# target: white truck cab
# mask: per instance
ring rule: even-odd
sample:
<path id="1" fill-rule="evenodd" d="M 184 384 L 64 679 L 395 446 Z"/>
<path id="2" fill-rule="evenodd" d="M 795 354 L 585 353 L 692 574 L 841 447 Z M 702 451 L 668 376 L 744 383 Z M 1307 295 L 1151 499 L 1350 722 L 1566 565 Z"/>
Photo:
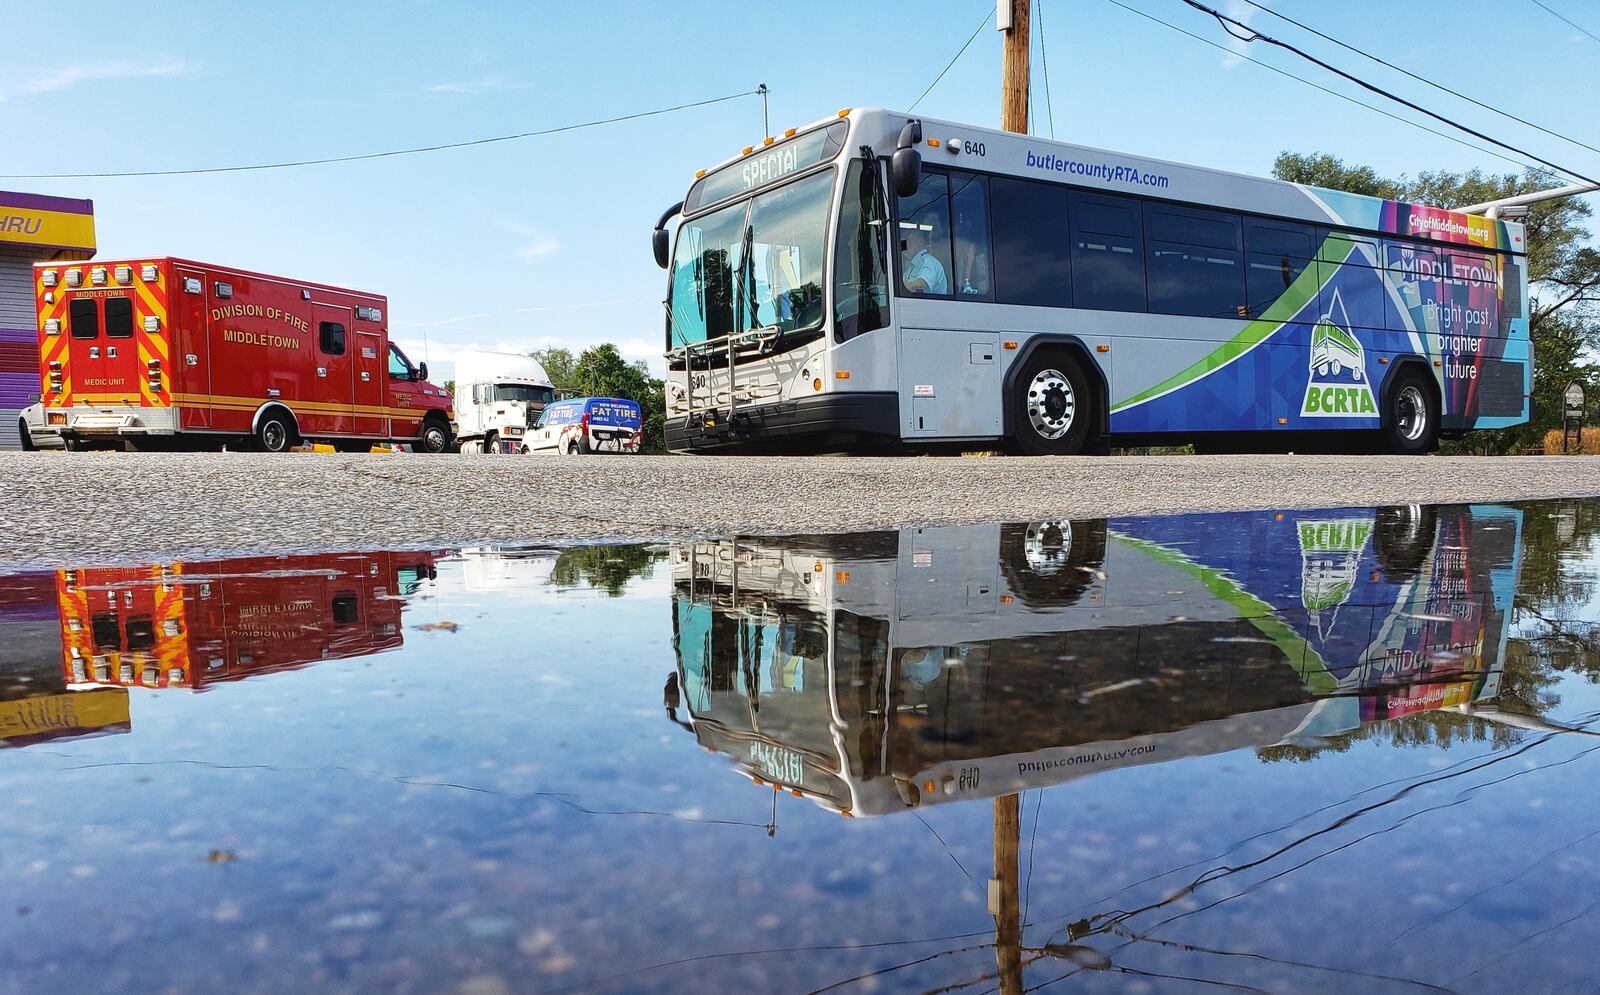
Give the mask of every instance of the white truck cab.
<path id="1" fill-rule="evenodd" d="M 456 437 L 463 453 L 490 454 L 520 451 L 524 437 L 547 405 L 555 400 L 555 390 L 542 364 L 530 356 L 512 353 L 468 351 L 457 354 L 455 386 Z"/>

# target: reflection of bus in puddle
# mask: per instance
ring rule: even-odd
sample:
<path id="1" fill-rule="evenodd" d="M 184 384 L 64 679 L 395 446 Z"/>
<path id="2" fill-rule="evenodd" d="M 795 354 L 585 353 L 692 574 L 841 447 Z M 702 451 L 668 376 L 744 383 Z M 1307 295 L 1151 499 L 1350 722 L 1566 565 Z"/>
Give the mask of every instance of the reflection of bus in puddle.
<path id="1" fill-rule="evenodd" d="M 1498 693 L 1507 617 L 1517 569 L 1521 513 L 1504 507 L 1463 507 L 1366 512 L 1241 513 L 1104 520 L 1055 525 L 936 528 L 817 539 L 764 539 L 683 544 L 673 554 L 676 668 L 666 690 L 669 712 L 687 706 L 687 724 L 704 746 L 731 756 L 747 777 L 855 816 L 881 815 L 944 800 L 995 796 L 1119 767 L 1244 748 L 1311 742 L 1381 719 L 1484 700 Z M 1340 568 L 1336 585 L 1301 555 L 1300 525 L 1339 522 L 1322 533 Z"/>
<path id="2" fill-rule="evenodd" d="M 70 686 L 107 685 L 202 689 L 206 685 L 327 660 L 362 656 L 402 645 L 401 613 L 403 601 L 434 575 L 433 554 L 384 552 L 237 558 L 228 560 L 59 571 L 56 578 L 64 671 Z"/>

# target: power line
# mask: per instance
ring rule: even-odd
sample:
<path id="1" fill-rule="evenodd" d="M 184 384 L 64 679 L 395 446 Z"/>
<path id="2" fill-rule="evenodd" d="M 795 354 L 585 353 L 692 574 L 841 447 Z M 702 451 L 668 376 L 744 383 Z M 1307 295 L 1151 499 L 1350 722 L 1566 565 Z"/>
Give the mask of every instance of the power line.
<path id="1" fill-rule="evenodd" d="M 1256 31 L 1248 25 L 1201 3 L 1197 0 L 1181 0 L 1186 4 L 1215 18 L 1229 35 L 1247 43 L 1259 41 L 1281 48 L 1350 82 L 1456 129 L 1533 160 L 1582 181 L 1600 186 L 1600 182 L 1591 178 L 1485 134 L 1421 106 L 1317 58 L 1294 46 Z M 1245 33 L 1235 32 L 1234 27 Z"/>
<path id="2" fill-rule="evenodd" d="M 1586 35 L 1593 40 L 1600 41 L 1600 37 L 1579 25 L 1565 16 L 1557 12 L 1539 0 L 1531 0 L 1534 4 L 1570 26 Z"/>
<path id="3" fill-rule="evenodd" d="M 1493 156 L 1518 167 L 1560 179 L 1560 174 L 1514 159 L 1499 152 L 1476 145 L 1457 136 L 1436 130 L 1317 83 L 1271 64 L 1235 51 L 1228 47 L 1117 0 L 1106 0 L 1106 2 L 1219 50 L 1231 56 L 1252 63 L 1327 94 L 1364 108 L 1408 126 L 1416 128 L 1478 152 Z"/>
<path id="4" fill-rule="evenodd" d="M 1496 114 L 1600 155 L 1600 149 L 1564 135 L 1464 94 L 1406 69 L 1338 39 L 1253 0 L 1243 0 L 1243 2 L 1319 37 L 1410 78 Z"/>
<path id="5" fill-rule="evenodd" d="M 759 94 L 756 89 L 704 100 L 540 130 L 468 141 L 372 153 L 304 160 L 233 166 L 179 169 L 90 173 L 24 174 L 0 174 L 0 179 L 70 179 L 138 177 L 204 174 L 276 169 L 378 159 L 512 141 L 573 131 L 666 114 Z"/>
<path id="6" fill-rule="evenodd" d="M 955 64 L 988 23 L 996 15 L 996 8 L 991 4 L 983 19 L 966 42 L 939 74 L 910 106 L 908 112 L 913 110 L 944 77 Z"/>
<path id="7" fill-rule="evenodd" d="M 1045 43 L 1045 32 L 1042 15 L 1043 0 L 1034 0 L 1033 16 L 1039 27 L 1040 49 L 1041 63 L 1043 71 L 1048 119 L 1051 138 L 1055 139 L 1055 131 L 1053 117 L 1053 101 L 1051 97 L 1048 73 L 1048 66 Z"/>

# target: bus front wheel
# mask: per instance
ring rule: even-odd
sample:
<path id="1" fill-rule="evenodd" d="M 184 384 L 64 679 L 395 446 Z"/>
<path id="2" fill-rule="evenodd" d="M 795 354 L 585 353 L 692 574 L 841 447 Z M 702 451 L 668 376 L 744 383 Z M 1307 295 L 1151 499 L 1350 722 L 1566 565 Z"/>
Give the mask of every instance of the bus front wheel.
<path id="1" fill-rule="evenodd" d="M 1042 350 L 1028 359 L 1017 377 L 1011 398 L 1013 422 L 1010 444 L 1021 455 L 1074 455 L 1083 451 L 1088 440 L 1092 421 L 1092 395 L 1088 379 L 1079 362 L 1067 352 Z"/>

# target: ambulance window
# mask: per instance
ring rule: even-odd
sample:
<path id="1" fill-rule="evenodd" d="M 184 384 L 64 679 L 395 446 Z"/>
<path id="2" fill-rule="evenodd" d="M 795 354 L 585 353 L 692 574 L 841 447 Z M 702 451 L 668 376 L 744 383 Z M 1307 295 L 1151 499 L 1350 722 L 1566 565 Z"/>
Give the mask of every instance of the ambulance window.
<path id="1" fill-rule="evenodd" d="M 409 362 L 396 346 L 389 344 L 389 361 L 388 366 L 390 379 L 397 380 L 412 380 L 412 368 Z"/>
<path id="2" fill-rule="evenodd" d="M 70 331 L 73 338 L 84 339 L 94 339 L 99 337 L 99 312 L 96 300 L 80 298 L 72 300 L 69 307 Z"/>
<path id="3" fill-rule="evenodd" d="M 359 619 L 359 602 L 356 596 L 352 594 L 338 594 L 333 597 L 331 604 L 331 612 L 333 620 L 336 625 L 348 625 L 357 623 Z"/>
<path id="4" fill-rule="evenodd" d="M 104 303 L 104 319 L 105 333 L 108 338 L 132 338 L 134 330 L 132 300 L 128 298 L 107 298 Z"/>
<path id="5" fill-rule="evenodd" d="M 343 355 L 346 351 L 346 332 L 345 327 L 342 323 L 332 322 L 320 322 L 319 327 L 319 337 L 320 349 L 324 354 L 333 355 Z"/>

